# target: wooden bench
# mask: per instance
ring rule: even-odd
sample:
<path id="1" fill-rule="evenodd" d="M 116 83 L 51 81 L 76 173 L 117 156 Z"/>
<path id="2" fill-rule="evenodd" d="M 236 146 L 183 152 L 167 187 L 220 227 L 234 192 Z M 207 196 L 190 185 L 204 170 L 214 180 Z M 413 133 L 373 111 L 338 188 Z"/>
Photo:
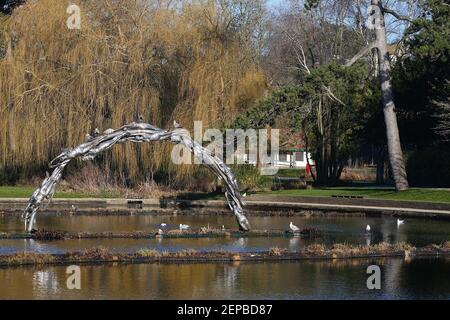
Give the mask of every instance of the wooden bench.
<path id="1" fill-rule="evenodd" d="M 364 199 L 364 197 L 362 196 L 351 196 L 337 195 L 333 195 L 330 197 L 334 198 L 349 199 Z"/>

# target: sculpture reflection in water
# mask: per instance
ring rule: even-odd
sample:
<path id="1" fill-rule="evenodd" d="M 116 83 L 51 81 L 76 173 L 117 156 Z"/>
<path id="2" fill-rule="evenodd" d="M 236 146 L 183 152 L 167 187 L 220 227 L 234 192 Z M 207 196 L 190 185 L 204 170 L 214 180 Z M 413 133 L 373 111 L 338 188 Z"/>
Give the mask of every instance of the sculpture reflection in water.
<path id="1" fill-rule="evenodd" d="M 244 214 L 243 209 L 244 203 L 241 196 L 236 178 L 228 166 L 225 165 L 222 160 L 217 157 L 212 155 L 211 151 L 192 139 L 186 130 L 177 126 L 173 131 L 164 130 L 145 123 L 132 123 L 116 130 L 108 129 L 101 135 L 98 131 L 93 138 L 88 135 L 86 142 L 75 148 L 65 150 L 56 158 L 50 164 L 50 168 L 54 170 L 50 176 L 48 173 L 46 178 L 38 189 L 33 194 L 28 205 L 23 214 L 23 218 L 25 222 L 25 230 L 28 232 L 35 230 L 36 220 L 36 216 L 41 205 L 45 201 L 50 202 L 54 195 L 57 185 L 61 179 L 65 167 L 73 160 L 79 158 L 85 161 L 93 160 L 97 155 L 113 147 L 114 145 L 126 142 L 133 142 L 140 143 L 156 141 L 168 141 L 183 146 L 202 159 L 204 164 L 221 180 L 225 182 L 226 190 L 225 194 L 229 207 L 235 215 L 241 231 L 250 231 L 250 226 L 248 220 Z"/>

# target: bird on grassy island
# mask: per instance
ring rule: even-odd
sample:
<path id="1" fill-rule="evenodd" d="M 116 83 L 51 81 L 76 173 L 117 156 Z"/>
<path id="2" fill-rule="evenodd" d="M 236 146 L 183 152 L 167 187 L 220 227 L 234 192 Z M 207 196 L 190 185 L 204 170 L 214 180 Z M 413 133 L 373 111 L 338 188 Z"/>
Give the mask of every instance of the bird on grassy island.
<path id="1" fill-rule="evenodd" d="M 187 230 L 191 227 L 189 225 L 181 224 L 180 223 L 179 228 L 181 231 Z"/>
<path id="2" fill-rule="evenodd" d="M 400 226 L 404 224 L 405 222 L 405 220 L 397 219 L 397 227 L 400 228 Z"/>
<path id="3" fill-rule="evenodd" d="M 290 222 L 290 230 L 295 233 L 296 233 L 300 232 L 300 228 L 293 224 L 293 222 Z"/>
<path id="4" fill-rule="evenodd" d="M 366 230 L 366 232 L 371 232 L 371 226 L 369 225 L 367 225 Z"/>

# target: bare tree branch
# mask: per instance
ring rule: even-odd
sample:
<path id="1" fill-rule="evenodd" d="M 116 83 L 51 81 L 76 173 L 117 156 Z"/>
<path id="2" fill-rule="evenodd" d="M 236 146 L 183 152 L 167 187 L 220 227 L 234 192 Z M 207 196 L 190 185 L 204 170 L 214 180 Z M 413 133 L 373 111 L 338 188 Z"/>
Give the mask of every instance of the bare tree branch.
<path id="1" fill-rule="evenodd" d="M 364 56 L 368 54 L 371 50 L 377 47 L 377 46 L 376 42 L 373 42 L 364 48 L 359 52 L 351 59 L 345 64 L 346 67 L 350 67 L 351 66 Z"/>
<path id="2" fill-rule="evenodd" d="M 346 104 L 341 100 L 337 97 L 336 97 L 329 87 L 328 87 L 325 85 L 323 85 L 323 87 L 325 90 L 328 96 L 333 100 L 337 102 L 343 106 L 346 106 Z"/>
<path id="3" fill-rule="evenodd" d="M 311 72 L 307 64 L 307 61 L 306 57 L 305 52 L 301 43 L 300 43 L 286 31 L 285 32 L 285 33 L 289 39 L 293 42 L 293 48 L 295 52 L 297 59 L 300 64 L 305 70 L 308 73 L 306 74 L 311 74 Z M 300 49 L 300 53 L 299 51 Z"/>
<path id="4" fill-rule="evenodd" d="M 382 11 L 385 13 L 387 13 L 393 16 L 399 20 L 406 21 L 407 21 L 412 24 L 413 24 L 416 22 L 410 18 L 406 16 L 401 15 L 395 11 L 388 8 L 384 8 L 383 6 Z"/>

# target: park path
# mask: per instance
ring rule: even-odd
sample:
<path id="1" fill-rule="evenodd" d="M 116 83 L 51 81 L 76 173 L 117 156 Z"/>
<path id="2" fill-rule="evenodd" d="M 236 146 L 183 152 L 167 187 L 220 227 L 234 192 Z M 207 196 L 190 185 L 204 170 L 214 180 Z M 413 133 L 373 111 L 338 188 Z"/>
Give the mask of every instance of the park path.
<path id="1" fill-rule="evenodd" d="M 439 218 L 450 219 L 450 204 L 409 201 L 403 201 L 322 197 L 279 196 L 267 195 L 253 195 L 245 198 L 246 205 L 245 210 L 250 214 L 254 213 L 261 214 L 276 212 L 280 214 L 302 213 L 316 211 L 327 213 L 351 213 L 428 218 Z M 169 214 L 175 208 L 187 209 L 192 208 L 201 209 L 208 211 L 227 208 L 226 202 L 222 200 L 190 200 L 168 199 L 134 199 L 130 200 L 124 199 L 54 199 L 50 205 L 48 211 L 66 212 L 71 210 L 74 205 L 79 211 L 103 214 L 107 212 L 134 212 L 139 211 L 143 213 L 159 211 L 165 211 Z M 7 212 L 20 213 L 26 206 L 30 199 L 0 199 L 0 212 Z"/>

